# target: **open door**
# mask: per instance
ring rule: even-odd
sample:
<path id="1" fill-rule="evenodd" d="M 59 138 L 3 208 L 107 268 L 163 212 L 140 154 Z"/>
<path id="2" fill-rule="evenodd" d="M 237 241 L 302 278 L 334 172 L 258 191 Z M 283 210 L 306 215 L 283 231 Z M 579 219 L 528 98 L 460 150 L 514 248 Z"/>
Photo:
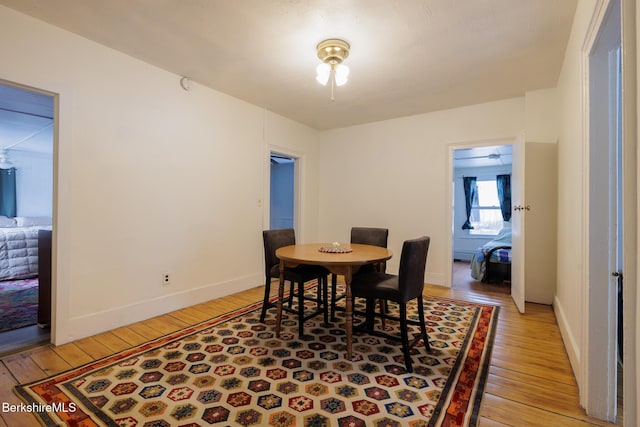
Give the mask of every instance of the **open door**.
<path id="1" fill-rule="evenodd" d="M 524 270 L 525 248 L 524 240 L 525 220 L 526 216 L 525 213 L 528 208 L 525 204 L 524 199 L 524 153 L 524 137 L 521 135 L 514 140 L 512 147 L 512 173 L 511 184 L 512 208 L 513 210 L 511 219 L 512 225 L 512 251 L 511 274 L 511 296 L 520 313 L 525 313 L 525 289 Z"/>

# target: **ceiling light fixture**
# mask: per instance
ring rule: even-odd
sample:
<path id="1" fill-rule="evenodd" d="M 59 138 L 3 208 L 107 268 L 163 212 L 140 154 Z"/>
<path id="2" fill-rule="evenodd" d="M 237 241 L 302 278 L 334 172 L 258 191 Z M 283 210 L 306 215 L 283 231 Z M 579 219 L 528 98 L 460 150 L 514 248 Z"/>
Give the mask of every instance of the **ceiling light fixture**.
<path id="1" fill-rule="evenodd" d="M 316 69 L 317 74 L 316 79 L 319 83 L 326 86 L 331 80 L 331 100 L 334 101 L 334 86 L 343 86 L 348 80 L 349 68 L 342 63 L 349 55 L 350 49 L 350 45 L 343 40 L 337 39 L 328 39 L 321 42 L 317 45 L 317 56 L 322 62 Z"/>
<path id="2" fill-rule="evenodd" d="M 6 148 L 0 148 L 0 169 L 9 169 L 14 168 L 14 167 L 13 163 L 10 158 L 8 152 Z"/>

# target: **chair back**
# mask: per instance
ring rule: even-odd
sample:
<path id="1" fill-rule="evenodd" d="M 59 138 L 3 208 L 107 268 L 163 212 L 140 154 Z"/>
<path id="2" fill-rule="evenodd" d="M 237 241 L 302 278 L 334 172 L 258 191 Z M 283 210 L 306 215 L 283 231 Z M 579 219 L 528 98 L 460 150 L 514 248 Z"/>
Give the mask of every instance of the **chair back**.
<path id="1" fill-rule="evenodd" d="M 428 252 L 430 241 L 430 237 L 424 236 L 419 238 L 405 241 L 402 248 L 398 278 L 398 284 L 401 302 L 407 302 L 418 297 L 422 294 L 424 287 L 424 277 Z"/>
<path id="2" fill-rule="evenodd" d="M 281 247 L 287 246 L 295 244 L 295 232 L 293 228 L 284 229 L 263 230 L 263 238 L 265 258 L 265 272 L 266 276 L 269 276 L 270 271 L 273 266 L 278 265 L 280 261 L 276 256 L 275 251 Z"/>
<path id="3" fill-rule="evenodd" d="M 372 245 L 386 248 L 388 243 L 388 237 L 389 231 L 385 228 L 361 227 L 352 227 L 351 232 L 351 243 Z M 361 273 L 375 270 L 382 272 L 386 272 L 386 262 L 381 262 L 380 265 L 375 266 L 371 265 L 366 265 L 360 268 L 359 272 Z"/>
<path id="4" fill-rule="evenodd" d="M 388 237 L 388 229 L 384 228 L 358 227 L 353 227 L 351 230 L 351 243 L 372 245 L 382 247 L 387 247 Z"/>

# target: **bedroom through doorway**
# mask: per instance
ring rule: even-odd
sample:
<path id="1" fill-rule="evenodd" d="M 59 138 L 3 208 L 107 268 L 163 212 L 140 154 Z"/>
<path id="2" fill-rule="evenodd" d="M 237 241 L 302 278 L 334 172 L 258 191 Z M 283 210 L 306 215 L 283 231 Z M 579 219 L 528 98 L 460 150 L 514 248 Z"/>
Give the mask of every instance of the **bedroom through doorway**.
<path id="1" fill-rule="evenodd" d="M 511 210 L 510 187 L 512 167 L 512 145 L 485 145 L 453 150 L 452 177 L 452 287 L 466 290 L 502 293 L 511 294 L 510 279 L 511 236 L 510 220 Z M 485 256 L 490 253 L 492 261 L 487 271 Z M 493 252 L 486 251 L 496 248 Z"/>
<path id="2" fill-rule="evenodd" d="M 0 355 L 7 354 L 38 344 L 50 341 L 51 303 L 51 245 L 53 198 L 53 159 L 55 116 L 55 100 L 53 94 L 5 81 L 0 82 Z"/>

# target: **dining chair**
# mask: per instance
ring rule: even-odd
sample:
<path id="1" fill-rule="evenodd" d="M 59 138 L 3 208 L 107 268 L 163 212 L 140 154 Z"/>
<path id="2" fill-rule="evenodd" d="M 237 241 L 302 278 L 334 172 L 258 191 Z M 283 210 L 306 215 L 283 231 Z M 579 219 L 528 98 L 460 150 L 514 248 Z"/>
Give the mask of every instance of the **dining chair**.
<path id="1" fill-rule="evenodd" d="M 350 242 L 357 244 L 367 244 L 387 248 L 389 230 L 385 228 L 363 227 L 352 227 L 350 237 Z M 345 294 L 337 295 L 337 277 L 334 273 L 332 276 L 331 297 L 331 321 L 336 323 L 336 302 L 345 297 Z M 386 261 L 376 264 L 370 264 L 362 266 L 354 275 L 361 274 L 367 272 L 376 271 L 384 273 L 386 270 Z"/>
<path id="2" fill-rule="evenodd" d="M 328 323 L 328 271 L 322 266 L 300 265 L 294 268 L 286 268 L 284 272 L 284 280 L 290 282 L 290 294 L 283 302 L 283 309 L 297 315 L 299 324 L 299 337 L 302 338 L 304 322 L 317 315 L 323 314 L 325 323 Z M 271 280 L 280 278 L 280 262 L 275 253 L 278 248 L 295 244 L 295 231 L 291 228 L 285 229 L 263 230 L 263 236 L 265 263 L 265 289 L 260 321 L 264 322 L 268 308 L 276 307 L 277 301 L 270 301 Z M 304 284 L 313 280 L 317 280 L 317 293 L 315 297 L 305 296 Z M 316 311 L 305 313 L 305 301 L 312 301 L 316 303 Z M 297 307 L 292 307 L 293 297 L 297 298 Z M 297 292 L 293 287 L 297 283 Z M 288 307 L 284 305 L 288 301 Z"/>
<path id="3" fill-rule="evenodd" d="M 401 342 L 407 372 L 413 372 L 410 351 L 422 338 L 426 351 L 430 352 L 429 339 L 425 323 L 424 306 L 422 294 L 424 289 L 424 277 L 428 252 L 431 237 L 424 236 L 419 238 L 405 241 L 402 248 L 398 275 L 394 275 L 376 271 L 355 275 L 352 279 L 351 287 L 353 296 L 366 298 L 366 320 L 355 328 L 374 335 Z M 398 303 L 399 317 L 394 317 L 387 313 L 380 312 L 378 316 L 398 321 L 400 328 L 400 336 L 390 334 L 374 328 L 375 302 L 379 299 Z M 407 318 L 407 303 L 417 299 L 418 321 Z M 409 342 L 409 325 L 418 325 L 421 332 Z"/>

